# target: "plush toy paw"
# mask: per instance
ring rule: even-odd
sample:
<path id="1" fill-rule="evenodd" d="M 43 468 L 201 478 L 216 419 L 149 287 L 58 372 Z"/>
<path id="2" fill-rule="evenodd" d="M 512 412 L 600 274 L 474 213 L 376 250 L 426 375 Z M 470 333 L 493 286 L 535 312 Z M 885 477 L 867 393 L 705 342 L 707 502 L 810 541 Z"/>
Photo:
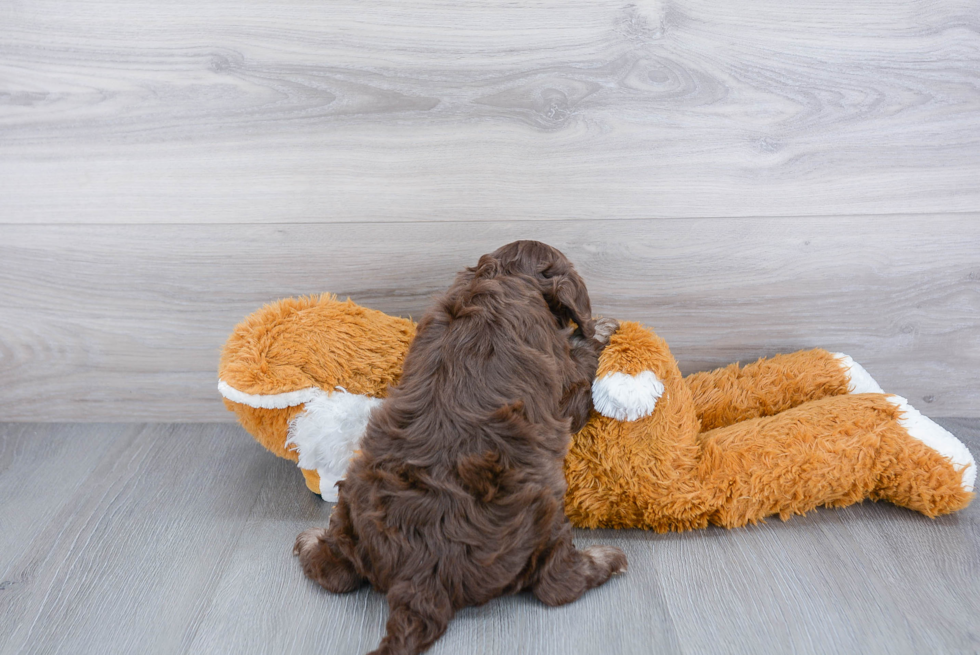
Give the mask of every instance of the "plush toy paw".
<path id="1" fill-rule="evenodd" d="M 592 387 L 593 403 L 596 410 L 602 415 L 616 420 L 630 422 L 652 414 L 660 397 L 664 391 L 664 385 L 652 371 L 644 371 L 634 376 L 619 372 L 614 372 L 594 381 Z"/>
<path id="2" fill-rule="evenodd" d="M 621 324 L 613 319 L 599 319 L 596 323 L 596 335 L 600 335 L 600 320 L 602 324 L 601 333 L 610 341 L 600 356 L 599 370 L 592 386 L 593 404 L 598 413 L 608 418 L 630 422 L 649 416 L 653 413 L 665 389 L 663 381 L 657 374 L 657 364 L 665 362 L 666 344 L 646 331 L 638 323 L 626 322 Z"/>

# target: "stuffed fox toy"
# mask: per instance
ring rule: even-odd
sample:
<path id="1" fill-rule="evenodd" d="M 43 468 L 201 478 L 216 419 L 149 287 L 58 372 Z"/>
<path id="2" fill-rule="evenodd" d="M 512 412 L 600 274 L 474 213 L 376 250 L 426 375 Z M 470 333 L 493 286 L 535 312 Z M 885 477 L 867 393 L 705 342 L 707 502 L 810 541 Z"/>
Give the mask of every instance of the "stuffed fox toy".
<path id="1" fill-rule="evenodd" d="M 869 499 L 885 500 L 932 517 L 962 509 L 971 501 L 976 475 L 975 460 L 962 442 L 896 396 L 885 394 L 866 371 L 847 356 L 820 350 L 803 351 L 683 377 L 664 340 L 638 323 L 621 322 L 602 353 L 593 390 L 595 410 L 584 428 L 574 436 L 565 461 L 567 515 L 578 527 L 645 528 L 661 532 L 717 525 L 736 528 L 776 514 L 784 520 L 820 506 L 839 507 Z M 414 323 L 326 295 L 282 300 L 256 312 L 237 327 L 224 348 L 219 369 L 219 390 L 246 430 L 271 452 L 299 463 L 309 488 L 329 501 L 336 500 L 335 484 L 342 477 L 374 408 L 397 381 L 415 329 Z"/>

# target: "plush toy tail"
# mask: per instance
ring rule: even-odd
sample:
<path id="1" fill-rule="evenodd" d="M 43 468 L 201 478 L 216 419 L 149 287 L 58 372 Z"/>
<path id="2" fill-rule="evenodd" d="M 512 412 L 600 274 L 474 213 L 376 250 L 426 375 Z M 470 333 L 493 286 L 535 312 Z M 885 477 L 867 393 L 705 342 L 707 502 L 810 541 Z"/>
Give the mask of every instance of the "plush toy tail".
<path id="1" fill-rule="evenodd" d="M 971 454 L 958 439 L 908 406 L 902 398 L 880 394 L 859 394 L 824 398 L 770 417 L 760 418 L 703 433 L 701 478 L 707 521 L 727 527 L 741 526 L 775 514 L 785 519 L 821 506 L 842 507 L 868 498 L 888 501 L 933 517 L 962 509 L 971 501 L 977 468 Z"/>

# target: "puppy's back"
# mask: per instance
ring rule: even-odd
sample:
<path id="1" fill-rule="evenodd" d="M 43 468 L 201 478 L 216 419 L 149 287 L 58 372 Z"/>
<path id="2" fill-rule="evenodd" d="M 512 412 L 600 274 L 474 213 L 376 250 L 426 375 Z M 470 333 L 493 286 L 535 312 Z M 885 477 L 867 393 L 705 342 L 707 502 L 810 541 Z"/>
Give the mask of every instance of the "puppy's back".
<path id="1" fill-rule="evenodd" d="M 424 316 L 406 359 L 401 383 L 372 417 L 358 458 L 349 473 L 345 489 L 368 577 L 378 588 L 388 588 L 392 578 L 435 568 L 453 597 L 464 605 L 479 603 L 522 586 L 521 574 L 535 550 L 548 538 L 560 508 L 564 484 L 560 466 L 567 447 L 568 422 L 557 418 L 562 386 L 556 359 L 567 354 L 563 336 L 542 297 L 522 279 L 505 275 L 486 279 L 471 273 L 462 275 L 442 300 Z"/>

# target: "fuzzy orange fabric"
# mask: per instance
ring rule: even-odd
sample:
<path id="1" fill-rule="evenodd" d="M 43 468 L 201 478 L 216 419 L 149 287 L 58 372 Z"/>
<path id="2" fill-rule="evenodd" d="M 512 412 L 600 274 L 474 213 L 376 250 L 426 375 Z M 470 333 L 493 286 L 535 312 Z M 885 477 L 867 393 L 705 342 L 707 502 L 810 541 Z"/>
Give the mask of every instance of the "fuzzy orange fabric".
<path id="1" fill-rule="evenodd" d="M 886 501 L 933 516 L 965 508 L 973 496 L 961 488 L 961 474 L 943 456 L 908 435 L 898 421 L 898 409 L 880 393 L 829 397 L 801 405 L 770 417 L 752 419 L 702 433 L 688 430 L 684 439 L 678 431 L 667 444 L 645 439 L 650 431 L 646 425 L 593 423 L 575 437 L 575 447 L 566 462 L 569 485 L 566 511 L 580 527 L 644 527 L 660 532 L 702 528 L 709 524 L 735 528 L 776 514 L 785 521 L 793 514 L 803 514 L 820 506 L 841 507 L 869 498 Z"/>
<path id="2" fill-rule="evenodd" d="M 306 469 L 301 469 L 307 488 L 314 493 L 320 494 L 320 479 L 317 471 L 314 471 Z"/>
<path id="3" fill-rule="evenodd" d="M 692 374 L 685 379 L 687 385 L 691 388 L 697 416 L 701 422 L 701 430 L 708 430 L 729 425 L 752 418 L 774 415 L 808 401 L 848 393 L 849 380 L 839 362 L 831 353 L 821 349 L 814 349 L 762 359 L 741 368 L 737 363 L 717 370 Z"/>
<path id="4" fill-rule="evenodd" d="M 848 394 L 849 378 L 842 362 L 819 348 L 683 377 L 665 341 L 640 324 L 623 321 L 600 358 L 597 379 L 612 373 L 634 375 L 651 370 L 665 387 L 652 413 L 633 422 L 619 421 L 594 412 L 583 430 L 574 436 L 564 464 L 567 483 L 566 511 L 574 524 L 581 527 L 645 528 L 658 531 L 694 529 L 711 524 L 735 528 L 776 514 L 784 519 L 823 506 L 839 507 L 867 499 L 884 500 L 933 516 L 965 508 L 973 495 L 963 489 L 964 469 L 912 436 L 900 422 L 900 409 L 884 394 Z M 415 327 L 409 320 L 390 317 L 329 296 L 283 300 L 260 310 L 237 327 L 224 351 L 219 372 L 222 381 L 248 394 L 283 394 L 314 386 L 328 392 L 339 386 L 353 393 L 383 398 L 388 386 L 396 383 Z M 226 400 L 247 430 L 274 453 L 295 460 L 297 455 L 285 446 L 289 422 L 303 411 L 302 404 L 278 409 L 262 409 Z M 308 487 L 319 491 L 317 471 L 303 471 Z"/>
<path id="5" fill-rule="evenodd" d="M 252 435 L 262 445 L 276 455 L 297 462 L 298 456 L 294 449 L 288 448 L 285 443 L 290 421 L 305 408 L 301 405 L 288 407 L 280 409 L 268 409 L 251 407 L 247 405 L 233 402 L 225 398 L 223 401 L 227 409 L 234 412 L 243 428 Z M 319 485 L 314 489 L 310 489 L 319 494 Z"/>
<path id="6" fill-rule="evenodd" d="M 397 385 L 404 357 L 415 333 L 415 325 L 411 320 L 395 317 L 360 306 L 350 300 L 339 301 L 332 294 L 284 299 L 263 307 L 237 326 L 224 347 L 219 365 L 219 378 L 235 389 L 247 394 L 267 396 L 314 388 L 330 391 L 341 387 L 352 393 L 384 398 L 389 386 Z M 225 406 L 235 412 L 244 428 L 275 455 L 297 461 L 297 454 L 285 445 L 289 422 L 303 409 L 301 405 L 275 409 L 258 408 L 225 399 Z"/>
<path id="7" fill-rule="evenodd" d="M 619 372 L 634 375 L 644 370 L 651 370 L 664 384 L 665 390 L 652 415 L 631 422 L 619 421 L 593 412 L 585 427 L 575 435 L 565 461 L 566 491 L 566 512 L 573 524 L 582 527 L 645 527 L 644 510 L 648 504 L 648 498 L 674 496 L 680 499 L 690 496 L 692 490 L 686 488 L 684 470 L 697 460 L 697 447 L 692 438 L 700 430 L 691 395 L 667 346 L 666 342 L 637 323 L 622 322 L 601 356 L 597 376 L 599 380 L 608 373 Z"/>

